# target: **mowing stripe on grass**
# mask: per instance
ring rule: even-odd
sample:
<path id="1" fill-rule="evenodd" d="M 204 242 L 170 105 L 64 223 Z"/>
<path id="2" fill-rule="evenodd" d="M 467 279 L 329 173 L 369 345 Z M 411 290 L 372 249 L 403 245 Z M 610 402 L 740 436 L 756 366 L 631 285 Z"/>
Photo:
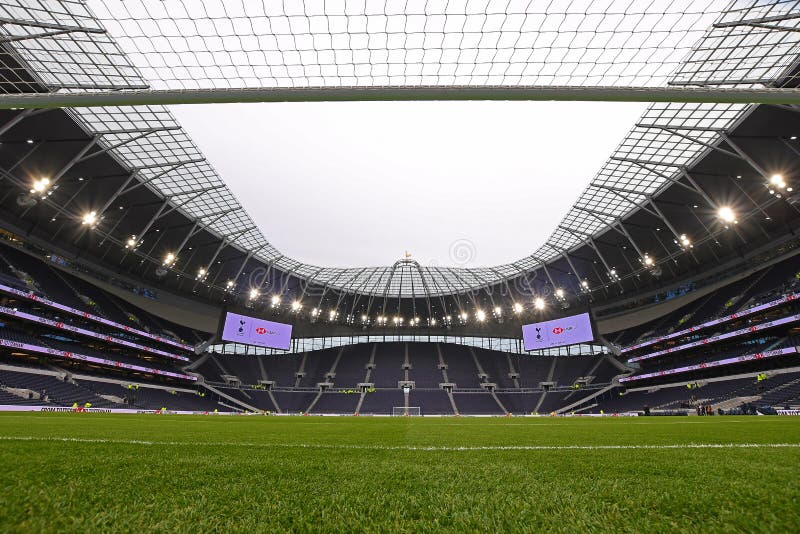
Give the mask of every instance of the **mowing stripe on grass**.
<path id="1" fill-rule="evenodd" d="M 533 451 L 608 450 L 648 450 L 691 449 L 748 449 L 771 448 L 800 448 L 800 443 L 706 443 L 623 445 L 548 445 L 474 446 L 423 446 L 405 445 L 389 446 L 373 445 L 277 443 L 229 442 L 206 442 L 201 445 L 220 447 L 240 447 L 263 448 L 352 450 L 394 451 L 440 451 L 444 452 L 457 451 Z M 179 446 L 188 447 L 197 443 L 170 441 L 128 440 L 95 438 L 48 437 L 28 436 L 0 436 L 0 441 L 81 443 L 157 446 Z"/>

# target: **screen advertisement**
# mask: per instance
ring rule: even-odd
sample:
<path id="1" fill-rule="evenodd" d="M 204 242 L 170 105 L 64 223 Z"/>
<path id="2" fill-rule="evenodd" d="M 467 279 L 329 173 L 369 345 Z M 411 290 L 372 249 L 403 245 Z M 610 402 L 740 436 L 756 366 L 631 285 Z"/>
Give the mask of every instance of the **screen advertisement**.
<path id="1" fill-rule="evenodd" d="M 274 322 L 229 312 L 226 312 L 221 338 L 225 341 L 285 350 L 290 349 L 292 325 Z"/>
<path id="2" fill-rule="evenodd" d="M 522 326 L 524 347 L 526 351 L 559 347 L 592 341 L 595 339 L 589 312 L 580 314 Z"/>

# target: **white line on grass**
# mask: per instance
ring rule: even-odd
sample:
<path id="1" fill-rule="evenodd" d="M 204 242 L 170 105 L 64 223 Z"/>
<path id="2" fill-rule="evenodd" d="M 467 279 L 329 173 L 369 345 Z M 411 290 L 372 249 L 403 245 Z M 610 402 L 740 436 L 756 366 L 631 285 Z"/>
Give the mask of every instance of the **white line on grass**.
<path id="1" fill-rule="evenodd" d="M 658 450 L 681 449 L 747 449 L 770 448 L 800 448 L 800 443 L 701 443 L 667 444 L 617 445 L 552 445 L 468 446 L 425 446 L 403 445 L 392 446 L 372 445 L 285 443 L 221 442 L 208 442 L 201 445 L 220 447 L 229 447 L 233 446 L 244 447 L 267 448 L 327 449 L 393 451 L 537 451 L 604 450 Z M 47 437 L 27 436 L 0 436 L 0 441 L 80 443 L 158 446 L 182 446 L 187 448 L 197 444 L 187 442 L 109 439 L 99 438 Z"/>

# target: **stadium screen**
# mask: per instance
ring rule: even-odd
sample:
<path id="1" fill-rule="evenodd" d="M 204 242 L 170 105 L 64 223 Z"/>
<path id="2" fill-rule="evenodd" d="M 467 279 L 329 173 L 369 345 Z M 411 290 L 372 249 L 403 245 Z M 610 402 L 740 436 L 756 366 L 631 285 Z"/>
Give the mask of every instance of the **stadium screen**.
<path id="1" fill-rule="evenodd" d="M 526 351 L 564 346 L 585 342 L 594 341 L 594 333 L 589 312 L 557 319 L 522 326 L 524 347 Z"/>
<path id="2" fill-rule="evenodd" d="M 229 312 L 226 312 L 221 338 L 225 341 L 285 350 L 289 350 L 291 341 L 292 325 L 274 322 Z"/>

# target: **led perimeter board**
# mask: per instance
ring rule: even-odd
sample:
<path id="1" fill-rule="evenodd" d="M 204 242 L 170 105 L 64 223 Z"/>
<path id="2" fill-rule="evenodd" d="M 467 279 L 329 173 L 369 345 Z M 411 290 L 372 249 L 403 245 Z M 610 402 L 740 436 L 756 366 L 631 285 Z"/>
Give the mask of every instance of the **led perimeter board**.
<path id="1" fill-rule="evenodd" d="M 594 341 L 595 339 L 594 331 L 590 314 L 587 312 L 579 314 L 537 323 L 527 324 L 522 327 L 524 350 L 528 351 L 552 348 Z"/>

